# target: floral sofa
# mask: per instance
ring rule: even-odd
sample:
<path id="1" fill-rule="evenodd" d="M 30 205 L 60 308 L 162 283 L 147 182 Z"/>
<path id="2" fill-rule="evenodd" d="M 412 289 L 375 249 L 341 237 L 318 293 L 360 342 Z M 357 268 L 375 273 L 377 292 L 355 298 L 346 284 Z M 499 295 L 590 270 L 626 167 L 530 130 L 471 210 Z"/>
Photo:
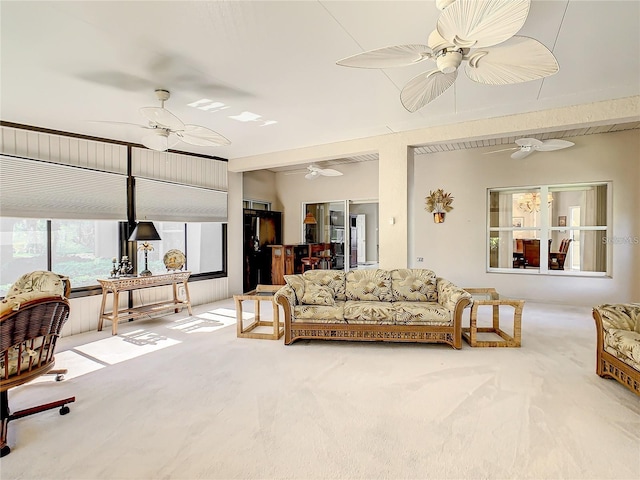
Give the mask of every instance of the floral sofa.
<path id="1" fill-rule="evenodd" d="M 636 394 L 640 396 L 640 303 L 631 303 L 627 304 L 603 304 L 593 308 L 593 314 L 597 330 L 597 359 L 596 372 L 599 376 L 614 378 Z"/>
<path id="2" fill-rule="evenodd" d="M 439 277 L 431 270 L 423 269 L 366 269 L 346 272 L 334 270 L 311 270 L 300 274 L 284 276 L 286 284 L 276 292 L 274 298 L 284 309 L 285 321 L 285 344 L 290 344 L 298 339 L 328 339 L 409 342 L 446 343 L 457 349 L 461 348 L 461 319 L 464 308 L 471 303 L 471 295 L 449 281 Z"/>

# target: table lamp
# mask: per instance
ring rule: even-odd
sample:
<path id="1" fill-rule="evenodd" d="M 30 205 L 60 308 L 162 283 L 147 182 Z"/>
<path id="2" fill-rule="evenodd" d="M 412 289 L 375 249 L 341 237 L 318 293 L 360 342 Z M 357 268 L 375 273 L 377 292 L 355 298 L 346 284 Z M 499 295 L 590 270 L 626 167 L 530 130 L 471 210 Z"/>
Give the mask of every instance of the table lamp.
<path id="1" fill-rule="evenodd" d="M 139 276 L 151 276 L 152 272 L 148 268 L 148 251 L 153 250 L 153 247 L 147 242 L 153 240 L 161 240 L 161 239 L 153 223 L 148 221 L 140 221 L 136 226 L 129 239 L 129 241 L 143 241 L 142 245 L 140 245 L 139 249 L 144 251 L 144 255 L 145 267 L 143 271 L 139 273 Z"/>

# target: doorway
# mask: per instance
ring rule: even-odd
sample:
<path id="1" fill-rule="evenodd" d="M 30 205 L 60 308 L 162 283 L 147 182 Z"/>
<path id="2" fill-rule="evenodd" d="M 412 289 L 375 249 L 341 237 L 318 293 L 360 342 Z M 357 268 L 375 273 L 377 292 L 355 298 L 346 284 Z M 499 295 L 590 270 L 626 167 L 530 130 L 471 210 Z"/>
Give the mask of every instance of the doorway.
<path id="1" fill-rule="evenodd" d="M 332 258 L 331 269 L 347 270 L 352 269 L 377 268 L 379 256 L 379 242 L 378 227 L 379 223 L 378 202 L 370 200 L 366 201 L 340 200 L 314 203 L 303 203 L 302 208 L 303 220 L 301 238 L 303 243 L 331 243 Z M 304 224 L 304 218 L 310 213 L 314 216 L 315 224 Z"/>

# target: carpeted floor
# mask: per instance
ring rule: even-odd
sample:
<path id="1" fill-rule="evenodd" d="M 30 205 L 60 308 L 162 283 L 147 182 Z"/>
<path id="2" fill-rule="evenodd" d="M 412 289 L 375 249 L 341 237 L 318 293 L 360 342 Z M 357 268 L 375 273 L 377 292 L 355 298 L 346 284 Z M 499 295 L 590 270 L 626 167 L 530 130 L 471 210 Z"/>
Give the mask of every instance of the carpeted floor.
<path id="1" fill-rule="evenodd" d="M 49 378 L 9 391 L 13 411 L 74 394 L 77 398 L 69 415 L 62 417 L 54 410 L 9 423 L 11 454 L 0 461 L 1 479 L 410 479 L 640 479 L 640 399 L 613 380 L 600 379 L 595 373 L 595 329 L 589 308 L 527 303 L 523 314 L 523 348 L 471 348 L 465 343 L 460 351 L 441 345 L 430 345 L 303 341 L 285 347 L 282 341 L 237 339 L 232 299 L 196 308 L 194 319 L 180 314 L 122 324 L 115 338 L 108 329 L 61 339 L 57 366 L 70 368 L 65 381 L 56 383 Z"/>

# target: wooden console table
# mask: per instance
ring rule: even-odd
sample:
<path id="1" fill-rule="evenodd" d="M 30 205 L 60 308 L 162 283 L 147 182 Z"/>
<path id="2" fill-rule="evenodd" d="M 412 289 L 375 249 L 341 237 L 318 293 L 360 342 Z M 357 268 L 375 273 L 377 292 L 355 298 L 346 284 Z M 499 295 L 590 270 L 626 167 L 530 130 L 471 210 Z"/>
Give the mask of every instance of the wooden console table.
<path id="1" fill-rule="evenodd" d="M 117 335 L 118 321 L 122 319 L 130 319 L 160 311 L 172 309 L 177 313 L 186 306 L 190 315 L 193 315 L 188 287 L 188 278 L 192 272 L 178 272 L 166 274 L 138 277 L 127 277 L 103 279 L 97 279 L 102 288 L 102 300 L 98 325 L 98 331 L 102 330 L 104 320 L 112 321 L 112 334 Z M 173 299 L 162 302 L 122 309 L 119 306 L 119 296 L 120 292 L 136 290 L 167 285 L 173 285 Z M 113 307 L 110 313 L 105 312 L 108 293 L 113 293 Z M 184 287 L 185 299 L 178 299 L 178 283 Z"/>

